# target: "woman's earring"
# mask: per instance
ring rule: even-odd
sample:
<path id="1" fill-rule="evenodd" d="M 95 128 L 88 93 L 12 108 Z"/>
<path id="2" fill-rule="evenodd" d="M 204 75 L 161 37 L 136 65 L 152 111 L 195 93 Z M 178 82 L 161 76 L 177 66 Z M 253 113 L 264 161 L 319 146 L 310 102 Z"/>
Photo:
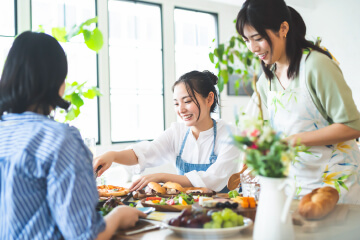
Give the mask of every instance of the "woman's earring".
<path id="1" fill-rule="evenodd" d="M 288 34 L 285 34 L 285 39 L 287 35 Z"/>

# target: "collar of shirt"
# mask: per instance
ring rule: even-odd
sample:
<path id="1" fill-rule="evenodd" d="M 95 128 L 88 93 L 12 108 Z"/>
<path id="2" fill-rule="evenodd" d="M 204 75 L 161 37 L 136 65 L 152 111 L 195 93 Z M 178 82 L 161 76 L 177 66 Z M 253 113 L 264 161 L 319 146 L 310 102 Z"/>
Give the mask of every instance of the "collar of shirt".
<path id="1" fill-rule="evenodd" d="M 28 112 L 18 113 L 13 113 L 5 114 L 3 115 L 1 120 L 0 121 L 22 121 L 27 120 L 25 121 L 32 120 L 40 120 L 49 119 L 49 117 L 44 115 L 32 112 L 26 111 Z"/>

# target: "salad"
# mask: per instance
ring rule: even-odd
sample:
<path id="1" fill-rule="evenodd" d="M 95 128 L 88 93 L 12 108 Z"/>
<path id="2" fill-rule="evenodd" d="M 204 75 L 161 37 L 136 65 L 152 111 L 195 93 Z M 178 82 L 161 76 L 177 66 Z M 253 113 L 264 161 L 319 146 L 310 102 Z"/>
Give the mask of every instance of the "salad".
<path id="1" fill-rule="evenodd" d="M 194 196 L 191 194 L 181 193 L 173 197 L 167 198 L 157 197 L 159 196 L 153 197 L 147 197 L 145 201 L 145 203 L 149 204 L 162 205 L 180 205 L 184 206 L 191 205 L 195 202 L 198 202 L 199 200 L 199 196 Z"/>

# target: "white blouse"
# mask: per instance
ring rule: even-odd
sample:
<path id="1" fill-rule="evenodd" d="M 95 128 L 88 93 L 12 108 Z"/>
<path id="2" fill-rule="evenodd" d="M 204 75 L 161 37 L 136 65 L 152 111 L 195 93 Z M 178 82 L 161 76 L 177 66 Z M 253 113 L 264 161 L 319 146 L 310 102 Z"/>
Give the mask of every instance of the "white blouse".
<path id="1" fill-rule="evenodd" d="M 240 150 L 231 143 L 230 132 L 234 133 L 235 127 L 226 124 L 224 120 L 217 120 L 217 132 L 214 153 L 218 156 L 216 162 L 209 167 L 206 171 L 192 171 L 185 174 L 194 187 L 206 187 L 215 191 L 221 191 L 227 184 L 230 175 L 238 171 L 240 164 L 239 160 Z M 158 137 L 152 141 L 144 141 L 136 144 L 131 147 L 138 158 L 138 172 L 142 172 L 146 168 L 159 166 L 171 162 L 176 168 L 176 158 L 178 155 L 188 127 L 183 123 L 172 123 L 171 127 L 166 130 Z M 188 163 L 197 164 L 208 164 L 213 146 L 214 139 L 213 128 L 201 132 L 197 140 L 190 131 L 182 153 L 182 159 Z"/>

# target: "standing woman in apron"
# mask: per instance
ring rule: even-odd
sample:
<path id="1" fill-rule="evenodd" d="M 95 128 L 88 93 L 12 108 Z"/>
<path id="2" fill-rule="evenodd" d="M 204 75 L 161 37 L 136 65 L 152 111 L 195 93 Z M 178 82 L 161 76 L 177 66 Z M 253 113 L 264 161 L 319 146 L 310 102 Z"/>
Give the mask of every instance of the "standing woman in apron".
<path id="1" fill-rule="evenodd" d="M 143 176 L 133 183 L 130 189 L 131 191 L 144 188 L 149 182 L 164 182 L 171 181 L 179 183 L 184 187 L 206 187 L 218 192 L 228 192 L 226 185 L 230 175 L 238 171 L 239 165 L 239 156 L 240 152 L 231 142 L 231 138 L 230 133 L 233 129 L 222 120 L 215 120 L 211 118 L 210 114 L 215 111 L 218 104 L 218 95 L 215 87 L 218 79 L 214 74 L 208 71 L 193 71 L 183 75 L 174 84 L 172 88 L 175 111 L 183 122 L 181 123 L 176 122 L 168 129 L 152 142 L 148 141 L 144 141 L 133 145 L 131 149 L 119 151 L 110 151 L 94 159 L 93 165 L 94 169 L 101 165 L 103 166 L 98 174 L 99 176 L 115 162 L 126 165 L 138 165 L 138 170 L 141 171 L 149 167 L 159 166 L 168 163 L 173 163 L 177 170 L 177 174 L 160 173 L 150 174 Z"/>
<path id="2" fill-rule="evenodd" d="M 259 79 L 257 85 L 263 103 L 268 111 L 270 123 L 274 129 L 287 135 L 287 139 L 298 141 L 307 147 L 305 152 L 300 152 L 290 167 L 289 177 L 294 179 L 297 187 L 296 196 L 301 197 L 316 188 L 329 185 L 337 189 L 340 195 L 340 202 L 360 204 L 359 169 L 360 157 L 359 148 L 354 139 L 360 137 L 360 115 L 352 97 L 351 91 L 345 81 L 341 71 L 337 64 L 331 59 L 331 55 L 305 39 L 306 27 L 304 22 L 299 13 L 292 8 L 287 6 L 284 0 L 246 0 L 237 17 L 236 27 L 238 32 L 244 39 L 249 49 L 261 59 L 263 73 Z"/>

